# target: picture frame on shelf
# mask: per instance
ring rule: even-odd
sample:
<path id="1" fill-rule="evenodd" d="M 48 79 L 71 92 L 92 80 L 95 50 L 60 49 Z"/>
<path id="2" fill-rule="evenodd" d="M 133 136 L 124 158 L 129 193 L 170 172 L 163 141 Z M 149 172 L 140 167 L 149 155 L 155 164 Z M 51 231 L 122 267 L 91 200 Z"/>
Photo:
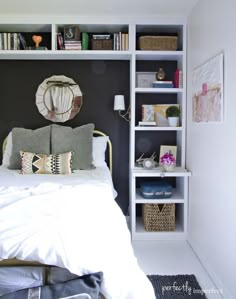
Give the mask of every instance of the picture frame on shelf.
<path id="1" fill-rule="evenodd" d="M 151 88 L 153 83 L 156 79 L 156 72 L 136 72 L 136 87 L 139 88 Z"/>
<path id="2" fill-rule="evenodd" d="M 161 145 L 160 147 L 159 162 L 160 164 L 160 158 L 166 153 L 172 154 L 174 157 L 176 161 L 177 158 L 177 146 L 173 145 L 169 146 L 170 145 Z"/>
<path id="3" fill-rule="evenodd" d="M 142 122 L 153 122 L 155 121 L 154 116 L 154 111 L 155 113 L 154 106 L 155 105 L 143 104 L 142 107 Z"/>
<path id="4" fill-rule="evenodd" d="M 166 116 L 166 110 L 171 106 L 178 106 L 176 107 L 180 108 L 180 105 L 178 104 L 157 104 L 155 105 L 154 106 L 154 119 L 155 121 L 157 126 L 162 127 L 168 127 L 169 125 L 168 120 Z"/>
<path id="5" fill-rule="evenodd" d="M 64 29 L 64 40 L 67 41 L 79 41 L 80 39 L 80 30 L 79 26 L 65 26 Z"/>

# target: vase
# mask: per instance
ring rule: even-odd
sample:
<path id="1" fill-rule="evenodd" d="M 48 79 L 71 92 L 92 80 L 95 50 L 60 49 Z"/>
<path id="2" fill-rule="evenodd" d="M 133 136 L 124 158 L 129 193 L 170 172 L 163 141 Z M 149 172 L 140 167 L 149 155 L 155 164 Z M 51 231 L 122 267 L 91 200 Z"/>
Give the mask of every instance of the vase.
<path id="1" fill-rule="evenodd" d="M 179 124 L 179 117 L 168 117 L 168 123 L 170 127 L 177 127 Z"/>
<path id="2" fill-rule="evenodd" d="M 163 164 L 163 167 L 166 172 L 170 172 L 174 170 L 175 166 L 175 164 L 169 164 L 171 165 Z"/>

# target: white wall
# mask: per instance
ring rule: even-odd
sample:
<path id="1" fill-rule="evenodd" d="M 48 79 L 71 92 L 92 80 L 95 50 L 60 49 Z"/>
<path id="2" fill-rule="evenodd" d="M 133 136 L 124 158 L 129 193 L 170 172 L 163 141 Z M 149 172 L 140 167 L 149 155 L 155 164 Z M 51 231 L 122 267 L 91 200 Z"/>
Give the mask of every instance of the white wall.
<path id="1" fill-rule="evenodd" d="M 235 0 L 222 1 L 218 0 L 200 0 L 189 17 L 188 35 L 188 83 L 187 152 L 187 166 L 192 172 L 189 189 L 190 193 L 189 241 L 195 251 L 204 264 L 215 283 L 219 288 L 223 288 L 223 295 L 225 299 L 236 298 L 236 190 L 236 30 L 236 20 L 235 15 L 236 7 Z M 221 51 L 224 53 L 224 122 L 219 124 L 197 124 L 192 122 L 191 74 L 194 69 Z"/>

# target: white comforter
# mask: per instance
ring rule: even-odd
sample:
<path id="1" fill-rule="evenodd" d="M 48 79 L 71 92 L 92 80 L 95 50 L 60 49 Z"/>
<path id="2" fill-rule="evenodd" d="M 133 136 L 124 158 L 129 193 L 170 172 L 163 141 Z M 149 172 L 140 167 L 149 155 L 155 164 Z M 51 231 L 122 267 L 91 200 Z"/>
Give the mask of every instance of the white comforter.
<path id="1" fill-rule="evenodd" d="M 15 187 L 0 187 L 0 259 L 16 258 L 31 261 L 38 261 L 43 263 L 67 268 L 73 273 L 80 275 L 100 271 L 104 272 L 104 279 L 101 292 L 108 298 L 117 299 L 155 299 L 151 284 L 139 267 L 133 252 L 130 240 L 130 236 L 125 219 L 120 209 L 113 199 L 114 195 L 111 185 L 105 183 L 95 184 L 86 184 L 70 186 L 53 183 L 40 183 L 35 187 L 25 188 Z"/>

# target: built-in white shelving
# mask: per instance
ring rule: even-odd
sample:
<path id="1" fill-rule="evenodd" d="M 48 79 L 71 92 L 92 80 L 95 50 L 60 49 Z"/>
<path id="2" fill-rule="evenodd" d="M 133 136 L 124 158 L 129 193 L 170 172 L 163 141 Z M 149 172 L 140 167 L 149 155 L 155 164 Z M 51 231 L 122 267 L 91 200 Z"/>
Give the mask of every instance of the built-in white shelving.
<path id="1" fill-rule="evenodd" d="M 33 34 L 44 35 L 43 40 L 47 42 L 47 50 L 14 50 L 0 49 L 0 59 L 22 60 L 125 60 L 130 62 L 130 145 L 130 194 L 129 209 L 130 226 L 133 239 L 185 239 L 187 231 L 188 201 L 188 180 L 189 172 L 185 169 L 186 103 L 186 20 L 181 18 L 117 18 L 88 18 L 84 17 L 62 18 L 53 17 L 51 22 L 47 17 L 35 19 L 14 18 L 14 22 L 4 16 L 0 22 L 0 33 L 20 33 L 31 39 Z M 59 50 L 57 35 L 68 25 L 79 26 L 81 32 L 94 33 L 110 33 L 112 37 L 115 32 L 128 33 L 128 50 L 91 50 L 91 46 L 88 50 Z M 139 117 L 136 112 L 140 111 L 140 102 L 148 104 L 150 98 L 157 103 L 165 103 L 165 99 L 172 100 L 181 106 L 181 118 L 179 127 L 144 127 L 138 126 Z M 173 172 L 168 173 L 157 167 L 152 170 L 141 169 L 134 164 L 142 144 L 149 150 L 153 148 L 157 153 L 160 149 L 154 146 L 157 139 L 166 143 L 171 139 L 177 146 L 177 166 Z M 164 61 L 166 65 L 170 64 L 174 68 L 180 68 L 183 72 L 183 88 L 145 88 L 137 86 L 136 74 L 143 67 L 145 72 L 149 71 L 144 66 L 152 64 L 157 66 Z M 137 214 L 137 208 L 148 203 L 174 203 L 176 207 L 176 230 L 172 232 L 145 232 L 142 216 Z M 163 177 L 169 179 L 174 183 L 173 195 L 170 199 L 150 200 L 145 199 L 140 195 L 139 184 L 140 180 L 145 179 L 159 180 Z M 139 50 L 138 39 L 140 35 L 154 35 L 159 33 L 164 34 L 178 34 L 178 46 L 176 51 L 153 51 Z"/>

